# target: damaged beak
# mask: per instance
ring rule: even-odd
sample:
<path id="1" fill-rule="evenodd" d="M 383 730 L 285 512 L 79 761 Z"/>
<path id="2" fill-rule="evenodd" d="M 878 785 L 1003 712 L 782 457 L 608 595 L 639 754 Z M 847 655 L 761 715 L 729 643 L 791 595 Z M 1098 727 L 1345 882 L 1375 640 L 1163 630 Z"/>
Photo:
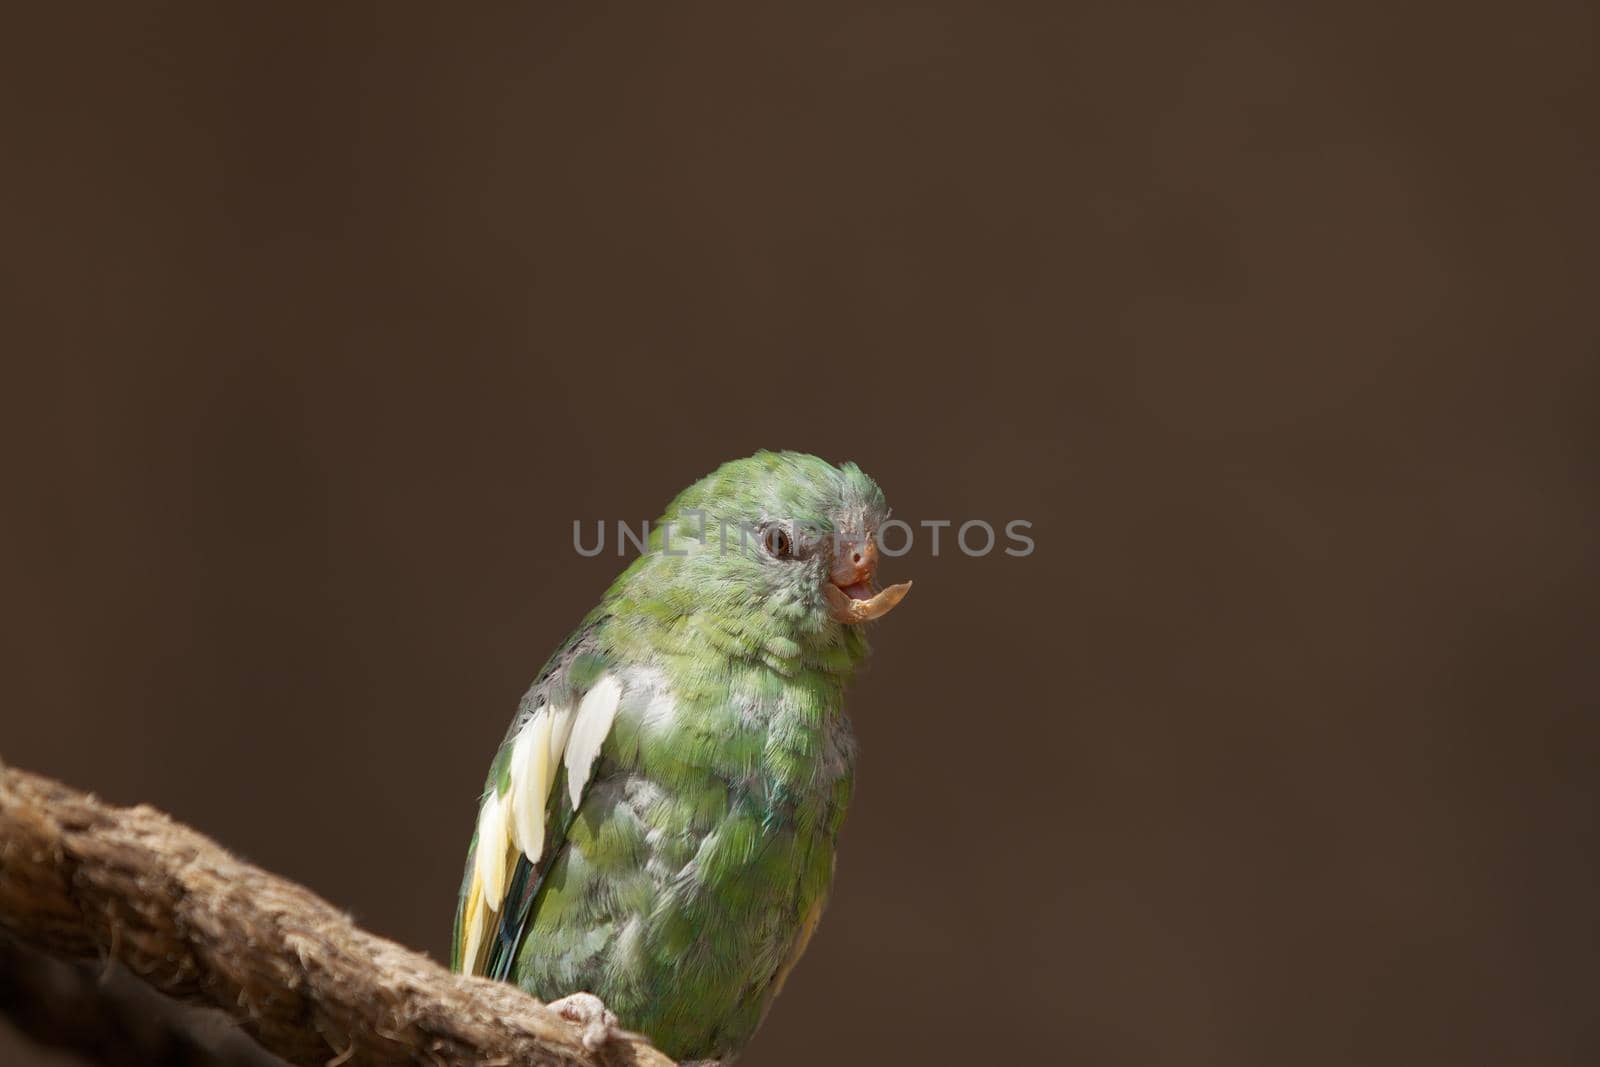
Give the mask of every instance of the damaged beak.
<path id="1" fill-rule="evenodd" d="M 836 621 L 847 624 L 857 624 L 881 618 L 897 605 L 910 589 L 912 583 L 908 581 L 877 592 L 871 584 L 878 561 L 878 551 L 875 541 L 869 538 L 864 541 L 841 543 L 836 552 L 836 559 L 824 588 L 831 615 Z"/>
<path id="2" fill-rule="evenodd" d="M 885 615 L 902 600 L 913 584 L 908 581 L 891 586 L 864 599 L 857 599 L 833 583 L 828 583 L 824 590 L 832 617 L 841 623 L 856 624 L 878 619 Z"/>

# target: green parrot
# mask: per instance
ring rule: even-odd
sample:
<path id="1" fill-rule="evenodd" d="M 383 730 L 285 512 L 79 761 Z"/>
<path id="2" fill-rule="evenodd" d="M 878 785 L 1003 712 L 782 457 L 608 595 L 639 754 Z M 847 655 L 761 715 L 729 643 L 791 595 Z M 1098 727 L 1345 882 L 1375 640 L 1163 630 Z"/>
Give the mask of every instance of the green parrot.
<path id="1" fill-rule="evenodd" d="M 856 745 L 843 706 L 844 688 L 868 651 L 861 625 L 887 613 L 905 596 L 910 582 L 876 591 L 877 531 L 888 515 L 882 491 L 860 468 L 794 452 L 762 452 L 724 465 L 674 498 L 651 531 L 646 547 L 548 661 L 523 699 L 489 771 L 459 897 L 451 953 L 455 970 L 512 981 L 582 1026 L 585 1043 L 596 1048 L 622 1028 L 642 1032 L 674 1059 L 728 1063 L 748 1043 L 814 931 L 833 877 L 836 839 L 851 793 Z"/>

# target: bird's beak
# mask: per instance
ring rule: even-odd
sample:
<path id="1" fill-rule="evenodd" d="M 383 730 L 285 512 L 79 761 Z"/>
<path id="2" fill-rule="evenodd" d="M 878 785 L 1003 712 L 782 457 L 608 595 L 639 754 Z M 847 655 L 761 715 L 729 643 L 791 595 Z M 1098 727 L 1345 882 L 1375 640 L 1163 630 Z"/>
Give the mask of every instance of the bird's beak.
<path id="1" fill-rule="evenodd" d="M 836 621 L 847 624 L 857 624 L 881 618 L 896 606 L 908 592 L 912 583 L 907 581 L 879 591 L 872 586 L 879 555 L 875 540 L 868 537 L 858 541 L 840 541 L 834 564 L 824 590 L 831 615 Z"/>

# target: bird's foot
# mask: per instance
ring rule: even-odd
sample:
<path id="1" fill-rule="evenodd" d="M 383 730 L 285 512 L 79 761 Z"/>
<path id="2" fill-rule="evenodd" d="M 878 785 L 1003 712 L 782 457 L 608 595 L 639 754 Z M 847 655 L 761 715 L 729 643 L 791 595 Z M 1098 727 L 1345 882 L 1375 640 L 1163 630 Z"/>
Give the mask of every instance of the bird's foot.
<path id="1" fill-rule="evenodd" d="M 580 1027 L 582 1044 L 590 1051 L 596 1051 L 608 1042 L 624 1033 L 619 1029 L 617 1016 L 609 1010 L 600 998 L 588 992 L 578 992 L 548 1003 L 549 1008 Z"/>

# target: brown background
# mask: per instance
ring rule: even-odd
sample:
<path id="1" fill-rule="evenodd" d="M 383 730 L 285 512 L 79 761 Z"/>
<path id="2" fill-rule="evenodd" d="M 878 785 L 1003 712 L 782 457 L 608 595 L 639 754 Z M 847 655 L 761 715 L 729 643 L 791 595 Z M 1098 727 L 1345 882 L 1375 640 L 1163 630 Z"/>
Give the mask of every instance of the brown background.
<path id="1" fill-rule="evenodd" d="M 861 461 L 905 519 L 1031 519 L 1038 552 L 1023 560 L 918 549 L 890 569 L 918 589 L 877 635 L 874 667 L 853 691 L 864 761 L 829 920 L 747 1060 L 754 1066 L 1040 1056 L 1087 1064 L 1558 1064 L 1596 1062 L 1597 442 L 1595 21 L 1588 5 L 1543 0 L 1516 6 L 1350 4 L 843 6 L 104 5 L 9 13 L 4 49 L 4 647 L 0 755 L 120 801 L 157 803 L 265 866 L 306 882 L 377 930 L 441 955 L 480 777 L 525 682 L 621 565 L 572 552 L 572 519 L 643 519 L 717 462 L 771 445 Z"/>

